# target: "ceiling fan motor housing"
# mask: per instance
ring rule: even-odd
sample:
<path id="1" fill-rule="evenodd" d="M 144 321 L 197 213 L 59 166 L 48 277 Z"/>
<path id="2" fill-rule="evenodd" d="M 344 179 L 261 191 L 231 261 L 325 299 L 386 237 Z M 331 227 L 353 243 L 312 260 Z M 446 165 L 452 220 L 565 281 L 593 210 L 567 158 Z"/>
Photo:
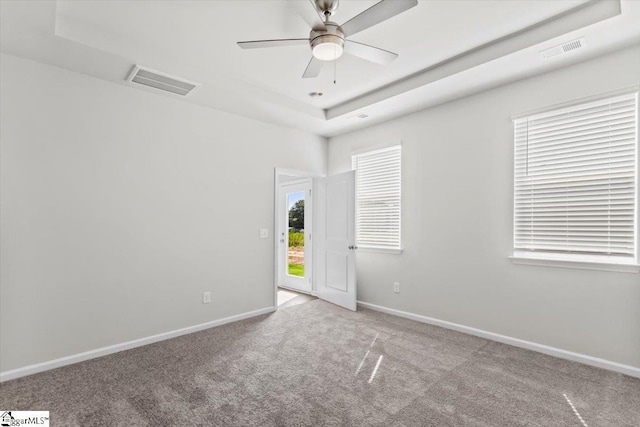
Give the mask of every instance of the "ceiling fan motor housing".
<path id="1" fill-rule="evenodd" d="M 328 61 L 336 59 L 342 55 L 344 48 L 344 35 L 339 26 L 335 23 L 329 21 L 325 23 L 326 30 L 312 30 L 310 34 L 310 45 L 314 56 L 319 59 Z"/>

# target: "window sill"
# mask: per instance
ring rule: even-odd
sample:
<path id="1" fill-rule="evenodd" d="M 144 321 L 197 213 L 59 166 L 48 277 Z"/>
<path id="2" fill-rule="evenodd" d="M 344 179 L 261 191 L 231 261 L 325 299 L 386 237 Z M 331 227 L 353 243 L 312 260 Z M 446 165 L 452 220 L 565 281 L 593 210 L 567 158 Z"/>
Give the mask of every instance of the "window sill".
<path id="1" fill-rule="evenodd" d="M 401 249 L 380 248 L 368 247 L 358 246 L 358 247 L 357 251 L 370 252 L 376 253 L 393 254 L 402 254 L 403 250 Z"/>
<path id="2" fill-rule="evenodd" d="M 602 260 L 577 259 L 544 257 L 540 255 L 522 254 L 516 253 L 508 257 L 513 264 L 521 265 L 540 266 L 566 268 L 607 271 L 611 272 L 634 273 L 640 272 L 640 265 L 634 261 L 626 262 L 618 262 Z"/>

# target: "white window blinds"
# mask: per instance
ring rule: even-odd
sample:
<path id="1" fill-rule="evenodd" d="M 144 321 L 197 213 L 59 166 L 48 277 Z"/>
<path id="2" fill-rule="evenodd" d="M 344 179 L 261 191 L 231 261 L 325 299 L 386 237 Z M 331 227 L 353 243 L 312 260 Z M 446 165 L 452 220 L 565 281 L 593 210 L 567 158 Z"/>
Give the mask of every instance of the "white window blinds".
<path id="1" fill-rule="evenodd" d="M 356 173 L 356 239 L 359 246 L 365 248 L 400 250 L 401 244 L 401 145 L 360 154 L 352 156 L 352 166 Z"/>
<path id="2" fill-rule="evenodd" d="M 627 94 L 515 120 L 515 181 L 514 250 L 519 251 L 569 255 L 569 257 L 596 256 L 624 261 L 636 258 L 637 208 L 637 94 Z"/>

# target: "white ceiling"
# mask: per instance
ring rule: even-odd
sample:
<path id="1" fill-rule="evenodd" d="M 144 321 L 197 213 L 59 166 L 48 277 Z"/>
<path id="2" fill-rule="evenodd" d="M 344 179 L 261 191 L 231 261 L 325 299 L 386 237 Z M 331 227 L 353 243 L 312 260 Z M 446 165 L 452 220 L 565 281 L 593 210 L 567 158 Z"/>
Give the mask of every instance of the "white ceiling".
<path id="1" fill-rule="evenodd" d="M 123 84 L 134 63 L 202 83 L 185 101 L 330 136 L 366 126 L 450 99 L 533 74 L 568 65 L 609 51 L 640 42 L 640 2 L 632 0 L 574 0 L 492 1 L 478 0 L 420 1 L 417 6 L 389 20 L 355 35 L 352 39 L 399 53 L 399 59 L 384 67 L 345 54 L 335 65 L 337 83 L 333 84 L 334 66 L 328 63 L 318 79 L 301 79 L 302 74 L 311 56 L 308 45 L 268 49 L 242 50 L 234 42 L 244 40 L 308 37 L 309 28 L 286 1 L 4 1 L 0 2 L 0 50 Z M 542 61 L 538 51 L 578 37 L 585 37 L 587 48 L 558 58 Z M 339 10 L 332 19 L 341 24 L 374 4 L 377 0 L 341 0 Z M 310 98 L 309 92 L 324 92 L 323 98 Z M 352 118 L 362 112 L 370 116 L 366 119 Z M 153 90 L 134 85 L 139 90 Z"/>

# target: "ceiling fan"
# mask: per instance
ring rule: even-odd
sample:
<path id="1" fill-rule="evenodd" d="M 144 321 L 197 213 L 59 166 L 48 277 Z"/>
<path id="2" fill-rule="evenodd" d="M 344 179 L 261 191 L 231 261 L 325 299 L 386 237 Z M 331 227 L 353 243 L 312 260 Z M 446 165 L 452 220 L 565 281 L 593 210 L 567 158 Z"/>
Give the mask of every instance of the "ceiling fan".
<path id="1" fill-rule="evenodd" d="M 265 48 L 305 44 L 309 43 L 313 55 L 302 77 L 307 78 L 317 77 L 326 62 L 338 59 L 344 52 L 378 64 L 387 64 L 393 61 L 398 55 L 392 52 L 350 40 L 346 39 L 361 31 L 378 24 L 399 14 L 417 5 L 418 0 L 383 0 L 341 25 L 336 24 L 330 20 L 338 8 L 339 0 L 307 0 L 312 4 L 306 5 L 307 1 L 289 1 L 311 28 L 309 38 L 259 40 L 253 41 L 242 41 L 237 43 L 242 49 Z"/>

